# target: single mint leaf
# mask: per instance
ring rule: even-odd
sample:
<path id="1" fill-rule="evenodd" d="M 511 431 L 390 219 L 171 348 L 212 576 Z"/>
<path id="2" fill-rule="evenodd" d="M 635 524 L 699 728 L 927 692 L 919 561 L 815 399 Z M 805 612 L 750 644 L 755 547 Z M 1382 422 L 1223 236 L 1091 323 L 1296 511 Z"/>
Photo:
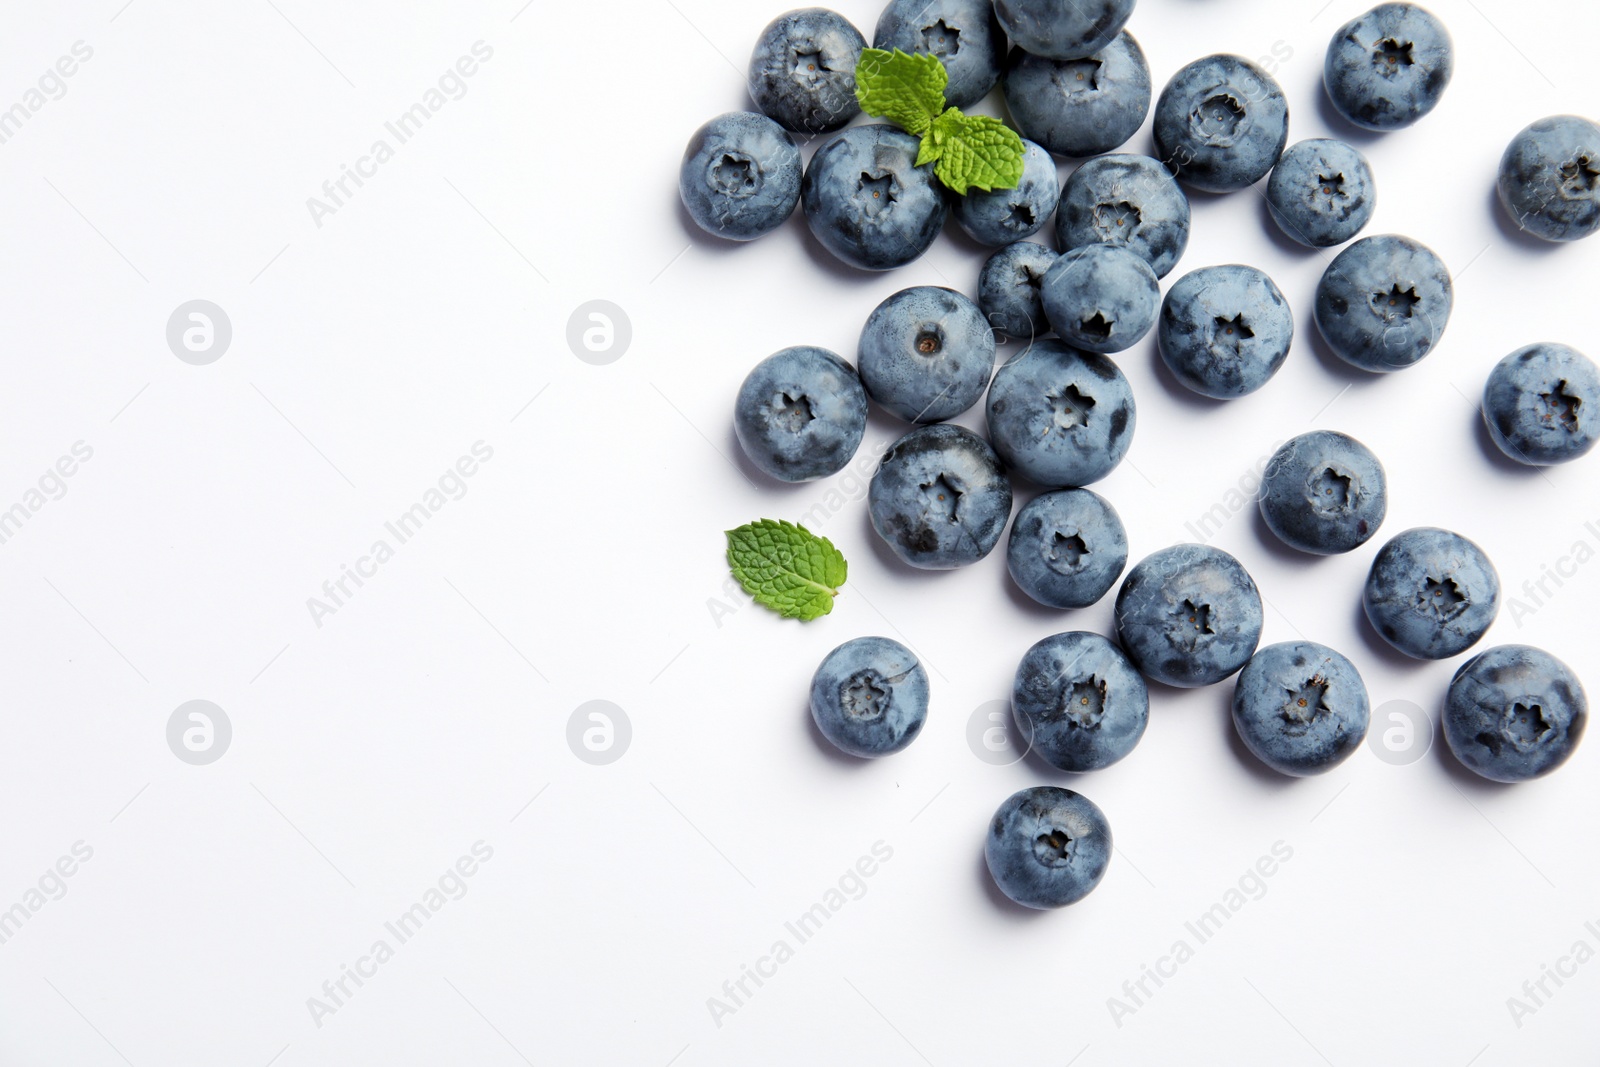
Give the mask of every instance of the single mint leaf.
<path id="1" fill-rule="evenodd" d="M 914 135 L 924 136 L 944 107 L 944 91 L 949 75 L 938 58 L 929 54 L 909 54 L 897 49 L 892 52 L 868 48 L 863 51 L 855 73 L 857 99 L 863 111 L 872 116 L 884 118 Z"/>
<path id="2" fill-rule="evenodd" d="M 936 118 L 925 138 L 923 151 L 919 156 L 927 154 L 926 143 L 933 140 L 937 150 L 935 173 L 942 183 L 958 194 L 965 196 L 970 186 L 986 191 L 1015 188 L 1023 173 L 1024 147 L 1018 134 L 998 120 L 987 116 L 967 116 L 955 108 L 949 108 Z"/>
<path id="3" fill-rule="evenodd" d="M 787 522 L 763 519 L 727 532 L 727 557 L 734 576 L 754 599 L 785 617 L 808 621 L 831 612 L 835 597 L 846 580 L 847 564 L 841 553 L 828 539 L 810 533 L 804 527 Z"/>

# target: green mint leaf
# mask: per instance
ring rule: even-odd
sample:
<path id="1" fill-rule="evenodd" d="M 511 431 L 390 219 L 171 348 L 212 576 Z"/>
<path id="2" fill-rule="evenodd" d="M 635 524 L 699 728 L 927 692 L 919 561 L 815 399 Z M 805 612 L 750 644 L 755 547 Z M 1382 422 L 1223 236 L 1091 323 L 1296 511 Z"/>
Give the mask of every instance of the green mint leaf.
<path id="1" fill-rule="evenodd" d="M 855 73 L 857 99 L 863 111 L 872 116 L 884 118 L 914 135 L 924 136 L 944 106 L 944 92 L 949 76 L 938 57 L 928 54 L 909 54 L 897 49 L 892 52 L 868 48 L 863 51 Z"/>
<path id="2" fill-rule="evenodd" d="M 920 165 L 925 155 L 935 160 L 935 174 L 950 190 L 965 196 L 970 186 L 987 191 L 1016 187 L 1023 174 L 1024 147 L 1018 134 L 992 117 L 963 115 L 957 108 L 948 108 L 933 121 L 918 159 Z M 934 142 L 936 154 L 929 155 L 928 141 Z"/>
<path id="3" fill-rule="evenodd" d="M 734 576 L 754 599 L 785 617 L 808 621 L 831 612 L 835 597 L 846 580 L 847 564 L 842 555 L 828 539 L 809 533 L 804 527 L 787 522 L 763 519 L 727 532 L 727 557 Z"/>

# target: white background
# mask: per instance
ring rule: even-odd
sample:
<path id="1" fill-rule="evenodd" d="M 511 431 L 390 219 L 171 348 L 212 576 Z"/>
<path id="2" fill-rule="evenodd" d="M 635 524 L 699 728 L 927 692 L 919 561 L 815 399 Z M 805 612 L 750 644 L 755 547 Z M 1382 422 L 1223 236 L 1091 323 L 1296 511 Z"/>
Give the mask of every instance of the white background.
<path id="1" fill-rule="evenodd" d="M 0 946 L 0 1064 L 63 1065 L 982 1063 L 1513 1064 L 1590 1062 L 1600 963 L 1588 963 L 1518 1026 L 1506 1004 L 1600 921 L 1596 741 L 1547 781 L 1505 789 L 1470 780 L 1443 751 L 1393 767 L 1366 748 L 1325 778 L 1287 782 L 1251 763 L 1230 734 L 1230 686 L 1154 693 L 1150 729 L 1128 760 L 1087 778 L 977 759 L 966 738 L 973 712 L 1007 694 L 1016 662 L 1032 641 L 1064 629 L 1109 630 L 1110 602 L 1070 615 L 1033 608 L 1008 582 L 1002 551 L 958 574 L 915 574 L 895 564 L 869 532 L 859 480 L 779 488 L 740 462 L 729 425 L 733 394 L 753 363 L 787 344 L 820 344 L 853 358 L 859 325 L 878 300 L 913 283 L 974 289 L 983 254 L 951 228 L 924 260 L 886 276 L 842 270 L 806 234 L 801 216 L 752 247 L 702 240 L 676 204 L 681 147 L 702 120 L 746 104 L 740 71 L 774 7 L 724 0 L 427 5 L 101 0 L 7 7 L 0 36 L 0 109 L 18 101 L 79 40 L 94 54 L 1 148 L 0 509 L 16 504 L 78 440 L 94 454 L 0 549 L 6 691 L 0 762 L 0 910 L 16 903 L 80 840 L 94 854 Z M 1260 393 L 1226 406 L 1194 399 L 1159 372 L 1153 339 L 1120 356 L 1141 408 L 1129 460 L 1099 486 L 1127 521 L 1134 559 L 1178 540 L 1283 439 L 1318 426 L 1352 432 L 1379 453 L 1392 481 L 1387 535 L 1421 523 L 1455 528 L 1486 547 L 1512 596 L 1584 541 L 1600 548 L 1600 458 L 1540 474 L 1511 468 L 1486 448 L 1474 400 L 1496 359 L 1537 339 L 1598 351 L 1593 303 L 1600 242 L 1549 248 L 1518 237 L 1493 207 L 1494 168 L 1509 137 L 1541 115 L 1598 112 L 1589 7 L 1555 0 L 1436 0 L 1459 49 L 1455 79 L 1438 111 L 1412 130 L 1372 138 L 1336 122 L 1319 91 L 1325 43 L 1365 0 L 1143 0 L 1131 23 L 1160 87 L 1181 64 L 1214 50 L 1280 56 L 1294 138 L 1347 135 L 1371 157 L 1381 197 L 1370 233 L 1404 232 L 1435 248 L 1457 275 L 1456 312 L 1438 350 L 1416 368 L 1378 379 L 1342 368 L 1313 334 L 1310 299 L 1327 257 L 1290 246 L 1270 227 L 1258 192 L 1195 199 L 1193 240 L 1176 273 L 1234 260 L 1266 268 L 1295 305 L 1300 333 L 1286 367 Z M 1374 697 L 1436 710 L 1456 662 L 1416 664 L 1385 651 L 1360 621 L 1359 588 L 1376 543 L 1340 559 L 1308 559 L 1271 544 L 1246 507 L 1214 539 L 1249 566 L 1269 602 L 1265 642 L 1307 636 L 1350 654 Z M 1064 913 L 1026 914 L 997 897 L 981 865 L 986 818 L 1011 791 L 1040 781 L 1072 784 L 1109 814 L 1119 851 L 1100 889 Z M 928 729 L 903 755 L 864 765 L 824 751 L 804 710 L 809 673 L 833 645 L 868 632 L 899 637 L 924 655 L 934 690 Z M 757 517 L 797 518 L 850 494 L 820 527 L 851 560 L 850 583 L 830 618 L 787 623 L 726 592 L 721 531 Z M 1595 648 L 1600 565 L 1585 563 L 1531 614 L 1503 615 L 1485 642 L 1546 646 L 1600 688 Z M 479 440 L 494 450 L 466 487 L 319 627 L 306 606 Z M 707 1005 L 879 840 L 894 852 L 852 901 L 718 1026 Z M 479 840 L 494 851 L 466 886 L 319 1026 L 308 1004 Z M 1137 1011 L 1116 1018 L 1107 1002 L 1152 965 L 1278 841 L 1293 857 Z M 232 747 L 210 766 L 189 766 L 167 748 L 167 718 L 189 699 L 214 700 L 232 720 Z M 172 309 L 200 297 L 226 309 L 234 340 L 211 366 L 180 363 L 164 339 Z M 566 345 L 567 317 L 591 298 L 625 308 L 634 340 L 611 366 L 582 363 Z M 625 709 L 633 742 L 614 764 L 588 766 L 567 745 L 568 716 L 594 698 Z M 408 144 L 383 130 L 480 39 L 494 54 Z M 395 156 L 318 226 L 306 202 L 384 137 Z M 845 0 L 838 7 L 870 35 L 878 5 Z M 881 447 L 903 428 L 874 414 L 868 444 Z"/>

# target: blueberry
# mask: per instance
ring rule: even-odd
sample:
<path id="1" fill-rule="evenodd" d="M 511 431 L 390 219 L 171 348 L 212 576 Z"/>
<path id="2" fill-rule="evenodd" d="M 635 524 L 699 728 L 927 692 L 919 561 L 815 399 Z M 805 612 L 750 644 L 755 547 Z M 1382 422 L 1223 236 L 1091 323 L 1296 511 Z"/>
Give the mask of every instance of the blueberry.
<path id="1" fill-rule="evenodd" d="M 764 472 L 783 481 L 800 482 L 829 476 L 843 469 L 851 461 L 865 433 L 867 410 L 866 394 L 854 369 L 840 357 L 824 349 L 804 346 L 787 348 L 763 360 L 748 374 L 738 393 L 735 408 L 735 430 L 741 445 L 750 460 Z"/>
<path id="2" fill-rule="evenodd" d="M 698 129 L 686 148 L 678 179 L 681 199 L 696 224 L 712 235 L 735 241 L 748 241 L 761 237 L 780 226 L 791 214 L 799 198 L 802 169 L 800 151 L 790 134 L 768 118 L 749 112 L 734 112 L 712 119 Z"/>
<path id="3" fill-rule="evenodd" d="M 1315 431 L 1296 437 L 1279 448 L 1266 467 L 1259 496 L 1260 511 L 1267 526 L 1286 544 L 1305 553 L 1328 555 L 1348 552 L 1368 541 L 1382 525 L 1387 511 L 1386 472 L 1377 457 L 1358 440 L 1336 431 Z"/>
<path id="4" fill-rule="evenodd" d="M 1260 389 L 1277 372 L 1287 358 L 1294 335 L 1294 317 L 1281 291 L 1265 273 L 1243 264 L 1202 268 L 1186 275 L 1171 287 L 1162 305 L 1158 333 L 1160 352 L 1165 363 L 1183 385 L 1205 396 L 1220 399 L 1235 399 Z"/>
<path id="5" fill-rule="evenodd" d="M 1502 205 L 1519 228 L 1547 241 L 1564 242 L 1585 238 L 1600 228 L 1600 125 L 1586 118 L 1564 115 L 1541 119 L 1520 132 L 1507 148 L 1499 165 L 1498 189 Z"/>
<path id="6" fill-rule="evenodd" d="M 1036 242 L 1021 241 L 996 251 L 986 262 L 979 279 L 979 304 L 993 329 L 1012 338 L 1030 340 L 1049 331 L 1042 304 L 1041 290 L 1044 277 L 1057 257 L 1057 253 Z"/>
<path id="7" fill-rule="evenodd" d="M 1372 564 L 1363 593 L 1365 612 L 1376 631 L 1400 652 L 1417 659 L 1445 659 L 1472 647 L 1490 627 L 1499 611 L 1500 583 L 1496 570 L 1481 548 L 1470 540 L 1447 530 L 1426 527 L 1407 530 L 1395 536 L 1380 549 Z"/>
<path id="8" fill-rule="evenodd" d="M 855 93 L 855 72 L 866 40 L 846 18 L 831 10 L 813 7 L 793 10 L 774 19 L 761 34 L 751 59 L 748 76 L 750 93 L 758 108 L 786 129 L 794 132 L 823 133 L 842 128 L 861 111 Z"/>
<path id="9" fill-rule="evenodd" d="M 987 430 L 996 450 L 1011 468 L 1041 485 L 1050 487 L 1081 486 L 1103 479 L 1125 457 L 1135 430 L 1136 410 L 1130 385 L 1116 364 L 1105 356 L 1079 351 L 1056 339 L 1039 340 L 1002 366 L 991 384 L 987 405 Z"/>
<path id="10" fill-rule="evenodd" d="M 1580 352 L 1561 344 L 1545 343 L 1527 346 L 1502 359 L 1490 374 L 1484 394 L 1483 413 L 1491 437 L 1506 455 L 1526 465 L 1547 465 L 1571 461 L 1589 452 L 1600 438 L 1600 368 Z"/>
<path id="11" fill-rule="evenodd" d="M 917 737 L 926 719 L 929 687 L 927 673 L 914 654 L 900 643 L 884 637 L 860 637 L 842 644 L 827 655 L 813 676 L 810 692 L 810 711 L 819 730 L 833 744 L 846 753 L 865 758 L 885 756 L 904 749 Z"/>
<path id="12" fill-rule="evenodd" d="M 1019 131 L 1055 153 L 1066 156 L 1091 156 L 1114 150 L 1130 139 L 1140 128 L 1149 110 L 1152 94 L 1151 72 L 1142 50 L 1131 34 L 1123 32 L 1097 53 L 1084 58 L 1057 60 L 1014 47 L 1007 59 L 1003 87 L 1008 108 Z"/>
<path id="13" fill-rule="evenodd" d="M 1180 544 L 1153 553 L 1133 568 L 1119 591 L 1115 608 L 1119 640 L 1130 659 L 1146 677 L 1173 686 L 1189 688 L 1218 683 L 1243 667 L 1255 652 L 1263 626 L 1262 604 L 1255 582 L 1236 558 L 1221 550 L 1197 544 Z"/>
<path id="14" fill-rule="evenodd" d="M 920 569 L 953 569 L 979 561 L 994 548 L 1010 516 L 1012 488 L 995 452 L 977 434 L 956 425 L 940 424 L 917 428 L 890 446 L 871 481 L 868 502 L 873 529 L 901 560 Z"/>
<path id="15" fill-rule="evenodd" d="M 961 293 L 941 287 L 923 286 L 901 290 L 880 303 L 869 316 L 861 335 L 857 362 L 868 396 L 892 412 L 910 422 L 926 423 L 942 421 L 969 409 L 982 396 L 994 369 L 996 345 L 992 331 L 979 307 Z"/>
<path id="16" fill-rule="evenodd" d="M 1042 228 L 1056 209 L 1060 191 L 1058 176 L 1053 158 L 1037 144 L 1024 140 L 1024 169 L 1018 184 L 1012 188 L 987 191 L 971 188 L 966 195 L 954 197 L 953 215 L 961 228 L 978 243 L 993 247 L 1002 246 L 1027 238 Z"/>
<path id="17" fill-rule="evenodd" d="M 887 51 L 895 49 L 914 54 L 937 55 L 949 75 L 945 95 L 947 106 L 966 108 L 983 98 L 998 81 L 1007 41 L 988 0 L 891 0 L 876 24 L 873 47 Z"/>
<path id="18" fill-rule="evenodd" d="M 1034 644 L 1022 658 L 1015 675 L 1012 698 L 1013 713 L 1024 736 L 1030 739 L 1030 746 L 1055 768 L 1074 773 L 1096 770 L 1117 762 L 1132 752 L 1146 729 L 1149 708 L 1148 689 L 1143 679 L 1117 647 L 1099 633 L 1071 632 L 1050 636 Z"/>
<path id="19" fill-rule="evenodd" d="M 1342 27 L 1331 40 L 1325 59 L 1324 82 L 1328 96 L 1337 111 L 1353 124 L 1372 131 L 1388 131 L 1410 126 L 1435 108 L 1451 79 L 1454 51 L 1448 30 L 1436 16 L 1412 3 L 1383 3 Z"/>
<path id="20" fill-rule="evenodd" d="M 1320 331 L 1334 352 L 1348 363 L 1370 372 L 1389 372 L 1413 365 L 1434 349 L 1448 323 L 1453 303 L 1453 284 L 1447 267 L 1429 248 L 1404 236 L 1384 235 L 1361 239 L 1342 251 L 1327 268 L 1318 286 L 1314 314 Z"/>
<path id="21" fill-rule="evenodd" d="M 1063 340 L 1085 351 L 1107 354 L 1123 351 L 1140 341 L 1156 322 L 1160 299 L 1159 282 L 1150 265 L 1138 254 L 1123 247 L 1107 244 L 1090 244 L 1063 253 L 1047 272 L 1041 294 L 1046 317 L 1055 331 Z"/>
<path id="22" fill-rule="evenodd" d="M 1301 777 L 1327 772 L 1348 758 L 1358 747 L 1367 733 L 1370 714 L 1369 698 L 1361 676 L 1349 659 L 1329 647 L 1302 640 L 1266 646 L 1254 655 L 1238 677 L 1232 704 L 1232 717 L 1238 735 L 1248 749 L 1266 765 L 1283 774 Z"/>
<path id="23" fill-rule="evenodd" d="M 1504 783 L 1516 783 L 1542 777 L 1567 762 L 1581 741 L 1587 722 L 1587 698 L 1579 678 L 1565 663 L 1540 649 L 1524 645 L 1504 645 L 1488 649 L 1466 661 L 1456 673 L 1449 688 L 1442 720 L 1443 734 L 1450 750 L 1464 766 L 1485 778 Z"/>
<path id="24" fill-rule="evenodd" d="M 1064 609 L 1088 607 L 1101 599 L 1121 575 L 1128 556 L 1128 541 L 1119 515 L 1105 499 L 1086 489 L 1076 488 L 1043 493 L 1022 508 L 1015 519 L 1008 542 L 1007 563 L 1010 576 L 1028 596 L 1046 606 Z"/>
<path id="25" fill-rule="evenodd" d="M 1354 147 L 1340 140 L 1320 138 L 1297 142 L 1282 155 L 1271 174 L 1266 192 L 1271 215 L 1284 234 L 1304 245 L 1320 248 L 1335 246 L 1353 238 L 1369 222 L 1376 207 L 1376 191 L 1372 171 L 1365 157 Z"/>
<path id="26" fill-rule="evenodd" d="M 1288 106 L 1280 87 L 1266 71 L 1241 57 L 1223 54 L 1204 57 L 1181 69 L 1168 83 L 1157 101 L 1153 133 L 1159 157 L 1184 183 L 1205 191 L 1221 193 L 1247 188 L 1266 175 L 1276 163 L 1288 140 Z"/>
<path id="27" fill-rule="evenodd" d="M 1087 160 L 1069 177 L 1062 191 L 1055 226 L 1058 242 L 1064 251 L 1092 244 L 1109 244 L 1133 251 L 1148 262 L 1159 279 L 1166 276 L 1182 257 L 1190 237 L 1191 215 L 1189 200 L 1169 171 L 1155 159 L 1143 155 L 1117 154 Z"/>
<path id="28" fill-rule="evenodd" d="M 802 182 L 802 203 L 808 224 L 818 240 L 842 261 L 865 270 L 888 270 L 916 260 L 929 247 L 943 226 L 947 209 L 942 185 L 933 175 L 932 166 L 915 166 L 921 140 L 890 125 L 878 124 L 853 127 L 822 146 L 812 158 Z"/>
<path id="29" fill-rule="evenodd" d="M 1000 22 L 1014 44 L 1036 55 L 1057 59 L 1076 59 L 1090 56 L 1100 51 L 1114 39 L 1131 16 L 1136 0 L 995 0 L 994 7 Z"/>
<path id="30" fill-rule="evenodd" d="M 1111 857 L 1113 845 L 1109 824 L 1101 810 L 1086 797 L 1065 788 L 1039 786 L 1018 791 L 1003 803 L 992 818 L 985 846 L 986 864 L 998 888 L 1011 900 L 1026 907 L 1042 910 L 1072 905 L 1089 894 L 1101 882 Z"/>

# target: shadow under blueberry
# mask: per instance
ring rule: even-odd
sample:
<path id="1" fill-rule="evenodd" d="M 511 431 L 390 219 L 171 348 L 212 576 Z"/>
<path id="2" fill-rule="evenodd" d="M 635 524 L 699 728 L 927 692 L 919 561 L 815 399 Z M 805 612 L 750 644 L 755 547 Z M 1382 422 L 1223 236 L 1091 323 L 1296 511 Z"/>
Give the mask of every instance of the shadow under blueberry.
<path id="1" fill-rule="evenodd" d="M 1236 675 L 1216 686 L 1226 691 L 1226 697 L 1222 702 L 1222 727 L 1226 733 L 1228 746 L 1239 764 L 1256 782 L 1274 792 L 1285 792 L 1296 785 L 1299 779 L 1281 773 L 1262 762 L 1245 744 L 1233 722 L 1232 707 L 1232 696 L 1237 679 Z"/>
<path id="2" fill-rule="evenodd" d="M 1455 755 L 1444 738 L 1442 718 L 1444 699 L 1441 694 L 1439 714 L 1433 719 L 1434 735 L 1431 754 L 1437 764 L 1456 787 L 1464 793 L 1474 794 L 1481 798 L 1505 796 L 1508 791 L 1518 787 L 1519 783 L 1504 783 L 1485 778 L 1468 769 Z"/>
<path id="3" fill-rule="evenodd" d="M 1158 380 L 1171 398 L 1183 405 L 1198 411 L 1212 412 L 1225 408 L 1231 401 L 1209 397 L 1188 388 L 1173 373 L 1161 353 L 1157 333 L 1159 328 L 1159 324 L 1152 329 L 1147 342 L 1149 353 L 1148 358 Z M 1126 358 L 1127 352 L 1119 354 L 1118 358 Z"/>
<path id="4" fill-rule="evenodd" d="M 914 567 L 902 560 L 879 535 L 872 522 L 870 506 L 862 509 L 862 519 L 866 533 L 866 538 L 876 559 L 889 571 L 893 574 L 911 581 L 930 582 L 949 575 L 954 571 L 933 569 L 925 569 Z"/>
<path id="5" fill-rule="evenodd" d="M 1288 545 L 1275 534 L 1267 523 L 1261 511 L 1258 500 L 1252 500 L 1246 505 L 1251 514 L 1251 524 L 1258 541 L 1265 551 L 1276 560 L 1300 567 L 1313 567 L 1325 563 L 1330 557 L 1313 553 L 1303 552 Z"/>
<path id="6" fill-rule="evenodd" d="M 1332 253 L 1331 249 L 1319 248 L 1299 241 L 1286 233 L 1273 214 L 1269 200 L 1264 195 L 1259 198 L 1258 208 L 1263 229 L 1268 238 L 1280 252 L 1297 259 L 1308 259 L 1319 254 Z"/>
<path id="7" fill-rule="evenodd" d="M 1563 242 L 1554 242 L 1546 241 L 1524 230 L 1509 213 L 1499 195 L 1497 181 L 1490 184 L 1488 192 L 1488 210 L 1502 237 L 1508 242 L 1525 251 L 1541 254 L 1547 254 L 1562 246 Z"/>
<path id="8" fill-rule="evenodd" d="M 1383 376 L 1384 372 L 1369 371 L 1352 364 L 1339 357 L 1323 336 L 1315 317 L 1315 295 L 1308 302 L 1304 323 L 1297 325 L 1295 341 L 1309 346 L 1317 359 L 1332 376 L 1354 385 L 1375 382 Z"/>
<path id="9" fill-rule="evenodd" d="M 809 736 L 815 746 L 827 760 L 839 766 L 855 770 L 874 762 L 869 759 L 855 756 L 840 749 L 827 739 L 818 727 L 808 702 L 802 705 L 802 711 Z"/>
<path id="10" fill-rule="evenodd" d="M 759 488 L 785 491 L 792 494 L 795 490 L 808 486 L 815 486 L 818 482 L 787 482 L 769 475 L 758 467 L 750 460 L 738 438 L 737 433 L 730 418 L 726 431 L 726 450 L 733 461 L 748 480 Z"/>
<path id="11" fill-rule="evenodd" d="M 1351 122 L 1335 108 L 1319 80 L 1316 93 L 1318 115 L 1330 130 L 1333 137 L 1346 142 L 1358 148 L 1365 149 L 1383 140 L 1386 136 L 1384 132 L 1368 130 Z"/>
<path id="12" fill-rule="evenodd" d="M 1542 476 L 1544 472 L 1543 467 L 1518 462 L 1502 450 L 1496 442 L 1487 425 L 1481 407 L 1471 414 L 1473 436 L 1488 462 L 1499 471 L 1519 478 L 1526 479 Z"/>
<path id="13" fill-rule="evenodd" d="M 1044 916 L 1049 915 L 1050 911 L 1030 908 L 1013 901 L 1000 890 L 989 870 L 984 848 L 980 846 L 977 852 L 976 873 L 985 894 L 996 909 L 1009 920 L 1020 923 L 1035 921 Z"/>
<path id="14" fill-rule="evenodd" d="M 1397 669 L 1417 670 L 1426 665 L 1428 661 L 1416 659 L 1406 655 L 1388 643 L 1375 629 L 1367 615 L 1362 597 L 1358 592 L 1354 607 L 1355 627 L 1368 651 L 1388 665 Z"/>

